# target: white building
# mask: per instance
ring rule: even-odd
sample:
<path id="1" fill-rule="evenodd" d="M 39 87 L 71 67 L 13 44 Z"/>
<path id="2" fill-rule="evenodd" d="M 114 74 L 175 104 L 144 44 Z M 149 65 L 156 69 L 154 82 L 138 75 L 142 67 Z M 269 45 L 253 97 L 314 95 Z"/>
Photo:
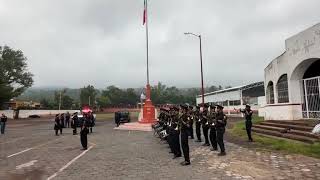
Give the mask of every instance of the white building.
<path id="1" fill-rule="evenodd" d="M 234 108 L 239 109 L 237 108 L 242 108 L 246 104 L 250 104 L 253 110 L 258 110 L 260 107 L 265 105 L 264 87 L 264 83 L 262 82 L 258 82 L 252 84 L 235 87 L 225 89 L 208 93 L 204 94 L 204 102 L 206 103 L 223 105 L 226 112 L 227 110 L 229 114 L 234 112 Z M 202 96 L 200 95 L 196 97 L 196 103 L 201 105 L 202 101 Z"/>
<path id="2" fill-rule="evenodd" d="M 265 69 L 265 88 L 267 105 L 262 110 L 266 120 L 296 120 L 306 118 L 319 118 L 320 116 L 320 67 L 320 23 L 300 33 L 291 37 L 285 41 L 285 52 L 271 62 Z"/>

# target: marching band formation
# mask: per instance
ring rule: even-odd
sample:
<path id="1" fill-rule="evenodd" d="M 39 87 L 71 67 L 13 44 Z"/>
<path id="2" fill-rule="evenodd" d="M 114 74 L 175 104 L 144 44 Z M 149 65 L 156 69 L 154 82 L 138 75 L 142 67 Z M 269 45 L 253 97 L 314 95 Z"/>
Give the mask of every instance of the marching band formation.
<path id="1" fill-rule="evenodd" d="M 224 143 L 223 138 L 225 132 L 225 128 L 227 124 L 227 118 L 223 111 L 223 106 L 218 105 L 214 105 L 204 104 L 202 111 L 199 105 L 194 108 L 194 107 L 187 104 L 183 104 L 179 106 L 172 106 L 168 109 L 164 108 L 160 108 L 159 121 L 152 126 L 154 130 L 155 135 L 158 135 L 161 139 L 166 141 L 169 145 L 171 151 L 174 155 L 173 160 L 183 155 L 185 160 L 180 164 L 185 166 L 190 165 L 189 146 L 188 141 L 189 137 L 194 140 L 193 129 L 194 122 L 196 126 L 196 132 L 197 138 L 196 142 L 202 142 L 201 135 L 201 126 L 205 139 L 203 146 L 210 146 L 210 141 L 212 146 L 211 151 L 217 151 L 219 146 L 220 152 L 217 156 L 224 156 L 226 155 Z"/>

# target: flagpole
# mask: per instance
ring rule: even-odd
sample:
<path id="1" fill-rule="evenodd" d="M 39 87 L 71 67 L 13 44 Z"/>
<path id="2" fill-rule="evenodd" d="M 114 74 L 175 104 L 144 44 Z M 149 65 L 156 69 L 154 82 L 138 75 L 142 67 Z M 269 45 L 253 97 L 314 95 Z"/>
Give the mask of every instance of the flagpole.
<path id="1" fill-rule="evenodd" d="M 142 118 L 140 120 L 139 118 L 139 123 L 154 123 L 156 120 L 155 112 L 155 108 L 152 103 L 151 98 L 151 89 L 149 79 L 149 50 L 148 31 L 148 0 L 144 0 L 145 4 L 144 14 L 144 21 L 146 28 L 146 47 L 147 65 L 147 77 L 146 94 L 146 98 L 145 102 L 143 106 L 142 114 Z"/>
<path id="2" fill-rule="evenodd" d="M 145 0 L 146 5 L 145 9 L 146 13 L 145 11 L 146 15 L 144 16 L 146 16 L 145 19 L 146 23 L 145 21 L 146 25 L 146 50 L 147 66 L 147 85 L 149 85 L 149 49 L 148 45 L 149 47 L 148 36 L 148 0 Z"/>

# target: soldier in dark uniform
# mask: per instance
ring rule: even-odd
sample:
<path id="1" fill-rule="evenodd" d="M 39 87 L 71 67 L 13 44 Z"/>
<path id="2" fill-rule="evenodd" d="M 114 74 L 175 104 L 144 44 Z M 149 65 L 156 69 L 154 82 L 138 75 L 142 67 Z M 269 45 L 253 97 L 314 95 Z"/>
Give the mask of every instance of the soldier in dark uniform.
<path id="1" fill-rule="evenodd" d="M 57 114 L 56 113 L 55 120 L 54 128 L 55 132 L 55 135 L 58 136 L 58 132 L 60 129 L 60 125 L 61 127 L 60 122 L 60 117 L 59 116 L 61 115 Z"/>
<path id="2" fill-rule="evenodd" d="M 2 114 L 1 116 L 0 123 L 1 130 L 1 134 L 4 134 L 5 132 L 5 128 L 7 120 L 7 116 L 4 115 L 6 114 Z"/>
<path id="3" fill-rule="evenodd" d="M 201 127 L 200 112 L 200 106 L 196 106 L 196 109 L 194 113 L 195 120 L 196 130 L 197 139 L 196 142 L 202 142 L 201 137 Z"/>
<path id="4" fill-rule="evenodd" d="M 166 129 L 166 133 L 168 134 L 167 141 L 169 145 L 171 151 L 170 152 L 170 153 L 174 153 L 175 157 L 175 151 L 173 142 L 174 130 L 172 122 L 174 111 L 173 113 L 174 109 L 173 107 L 170 107 L 170 109 L 167 116 L 168 125 Z"/>
<path id="5" fill-rule="evenodd" d="M 218 156 L 222 156 L 226 155 L 224 143 L 223 137 L 225 132 L 225 128 L 227 123 L 227 118 L 226 116 L 223 112 L 223 107 L 219 105 L 217 105 L 217 109 L 215 125 L 217 133 L 217 142 L 221 151 L 218 155 Z"/>
<path id="6" fill-rule="evenodd" d="M 87 139 L 87 135 L 89 132 L 89 128 L 88 130 L 89 125 L 89 121 L 88 116 L 87 114 L 84 114 L 83 119 L 82 125 L 81 127 L 80 138 L 83 149 L 84 150 L 88 149 L 87 148 L 88 141 Z"/>
<path id="7" fill-rule="evenodd" d="M 69 128 L 70 128 L 70 114 L 71 113 L 67 112 L 65 117 L 66 119 L 66 127 Z"/>
<path id="8" fill-rule="evenodd" d="M 95 125 L 95 120 L 94 116 L 92 112 L 89 112 L 89 115 L 88 115 L 90 123 L 90 133 L 92 133 L 93 126 Z"/>
<path id="9" fill-rule="evenodd" d="M 189 131 L 189 135 L 191 139 L 194 139 L 193 126 L 194 120 L 194 116 L 193 107 L 191 106 L 190 105 L 188 110 L 189 120 L 189 129 L 188 127 Z"/>
<path id="10" fill-rule="evenodd" d="M 77 124 L 79 119 L 78 118 L 77 112 L 76 111 L 73 115 L 71 123 L 71 127 L 73 128 L 73 135 L 76 135 L 77 133 Z"/>
<path id="11" fill-rule="evenodd" d="M 178 128 L 179 118 L 179 109 L 178 107 L 174 107 L 174 111 L 173 111 L 171 123 L 172 131 L 172 142 L 174 155 L 173 159 L 178 158 L 176 157 L 181 157 L 180 139 L 179 137 L 180 135 L 179 126 Z"/>
<path id="12" fill-rule="evenodd" d="M 120 125 L 120 111 L 119 111 L 115 113 L 115 122 L 117 127 L 121 126 Z"/>
<path id="13" fill-rule="evenodd" d="M 204 142 L 203 146 L 210 146 L 208 134 L 209 130 L 209 126 L 208 117 L 209 115 L 208 110 L 208 106 L 209 108 L 208 104 L 204 104 L 203 108 L 203 112 L 201 114 L 201 120 L 203 132 L 205 139 L 205 144 Z"/>
<path id="14" fill-rule="evenodd" d="M 62 134 L 62 131 L 64 127 L 64 114 L 60 114 L 59 116 L 60 124 L 60 128 L 59 131 L 60 129 L 60 134 Z"/>
<path id="15" fill-rule="evenodd" d="M 245 120 L 245 122 L 246 130 L 249 142 L 252 142 L 253 140 L 251 135 L 252 121 L 252 117 L 253 111 L 251 109 L 250 105 L 247 104 L 245 108 L 246 109 L 240 109 L 240 112 L 244 114 Z"/>
<path id="16" fill-rule="evenodd" d="M 190 124 L 189 125 L 190 121 L 189 123 L 190 118 L 188 114 L 188 106 L 184 105 L 181 105 L 182 113 L 180 117 L 179 118 L 180 125 L 181 139 L 181 145 L 183 153 L 185 160 L 185 161 L 180 164 L 185 166 L 187 165 L 190 165 L 189 148 L 188 139 Z"/>
<path id="17" fill-rule="evenodd" d="M 215 123 L 216 118 L 216 114 L 215 109 L 217 108 L 213 105 L 210 105 L 210 109 L 209 122 L 210 132 L 209 136 L 212 147 L 211 151 L 216 151 L 217 149 L 217 139 Z"/>

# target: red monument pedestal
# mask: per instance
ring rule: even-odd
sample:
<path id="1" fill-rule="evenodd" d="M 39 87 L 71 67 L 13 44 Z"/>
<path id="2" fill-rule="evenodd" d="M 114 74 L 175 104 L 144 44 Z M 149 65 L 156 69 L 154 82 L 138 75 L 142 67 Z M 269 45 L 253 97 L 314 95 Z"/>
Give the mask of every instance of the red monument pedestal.
<path id="1" fill-rule="evenodd" d="M 150 98 L 150 93 L 151 91 L 149 83 L 146 87 L 146 98 L 145 103 L 143 107 L 143 116 L 141 120 L 140 119 L 139 123 L 154 123 L 156 121 L 155 114 L 155 107 L 154 107 Z"/>

